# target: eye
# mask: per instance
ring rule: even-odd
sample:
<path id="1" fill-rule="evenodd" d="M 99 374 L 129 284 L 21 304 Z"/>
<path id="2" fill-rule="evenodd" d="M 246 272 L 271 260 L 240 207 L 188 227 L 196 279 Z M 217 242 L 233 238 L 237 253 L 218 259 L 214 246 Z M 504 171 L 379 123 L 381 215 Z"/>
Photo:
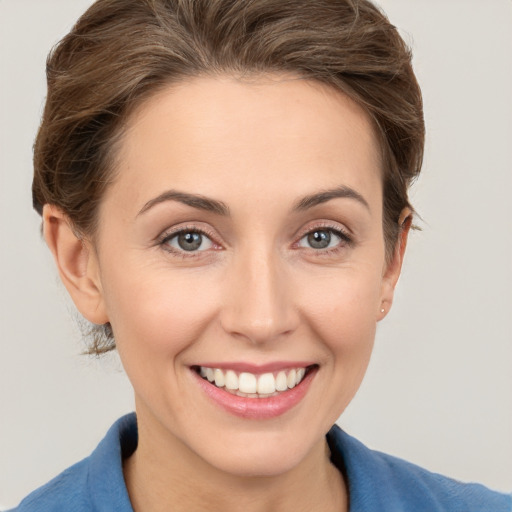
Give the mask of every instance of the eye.
<path id="1" fill-rule="evenodd" d="M 344 242 L 349 242 L 348 237 L 341 232 L 330 228 L 324 228 L 322 229 L 316 229 L 308 233 L 300 239 L 298 245 L 301 247 L 305 247 L 320 250 L 333 248 L 338 246 Z"/>
<path id="2" fill-rule="evenodd" d="M 200 231 L 187 230 L 178 232 L 164 239 L 162 243 L 177 251 L 198 252 L 207 250 L 213 247 L 213 243 L 209 237 Z"/>

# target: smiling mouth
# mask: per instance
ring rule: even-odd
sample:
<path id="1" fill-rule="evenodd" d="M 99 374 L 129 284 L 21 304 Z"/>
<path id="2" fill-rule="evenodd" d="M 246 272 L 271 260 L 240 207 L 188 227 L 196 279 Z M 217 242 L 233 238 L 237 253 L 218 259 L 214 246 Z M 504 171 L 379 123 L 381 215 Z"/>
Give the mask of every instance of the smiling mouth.
<path id="1" fill-rule="evenodd" d="M 249 398 L 267 398 L 279 395 L 294 388 L 302 382 L 307 375 L 317 367 L 317 365 L 309 365 L 311 366 L 286 369 L 274 372 L 269 372 L 261 374 L 255 374 L 247 372 L 239 372 L 232 370 L 227 370 L 202 366 L 193 366 L 192 369 L 205 380 L 216 387 L 237 396 Z"/>

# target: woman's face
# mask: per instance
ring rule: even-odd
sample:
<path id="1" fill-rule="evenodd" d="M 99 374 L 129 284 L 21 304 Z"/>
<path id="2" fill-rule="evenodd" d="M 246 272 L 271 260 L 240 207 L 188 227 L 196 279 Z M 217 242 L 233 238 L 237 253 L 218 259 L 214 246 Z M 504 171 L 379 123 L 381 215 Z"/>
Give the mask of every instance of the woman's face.
<path id="1" fill-rule="evenodd" d="M 119 174 L 101 204 L 94 265 L 101 300 L 99 306 L 112 325 L 121 359 L 134 388 L 141 432 L 149 432 L 156 451 L 170 442 L 181 447 L 184 454 L 225 471 L 242 475 L 273 475 L 292 469 L 322 446 L 324 435 L 355 395 L 369 362 L 377 321 L 382 317 L 381 308 L 388 310 L 400 265 L 386 266 L 382 222 L 382 193 L 379 149 L 372 127 L 364 112 L 344 95 L 312 81 L 272 75 L 249 83 L 230 78 L 198 78 L 162 91 L 145 103 L 130 120 L 118 154 Z"/>

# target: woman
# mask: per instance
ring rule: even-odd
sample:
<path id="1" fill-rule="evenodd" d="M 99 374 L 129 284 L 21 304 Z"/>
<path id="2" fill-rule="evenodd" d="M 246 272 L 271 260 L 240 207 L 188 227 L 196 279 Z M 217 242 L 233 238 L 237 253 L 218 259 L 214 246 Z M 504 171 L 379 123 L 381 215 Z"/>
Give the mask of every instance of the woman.
<path id="1" fill-rule="evenodd" d="M 406 189 L 420 170 L 423 145 L 421 98 L 411 67 L 409 54 L 395 30 L 370 3 L 294 2 L 184 2 L 101 0 L 93 5 L 54 53 L 48 64 L 49 95 L 35 150 L 34 206 L 43 217 L 44 233 L 63 282 L 79 311 L 96 326 L 91 352 L 102 353 L 116 346 L 135 391 L 137 417 L 124 417 L 112 429 L 93 455 L 26 499 L 18 510 L 200 510 L 207 509 L 282 510 L 510 510 L 511 499 L 477 486 L 464 486 L 364 448 L 337 428 L 329 429 L 357 392 L 371 353 L 376 325 L 390 310 L 413 216 Z"/>

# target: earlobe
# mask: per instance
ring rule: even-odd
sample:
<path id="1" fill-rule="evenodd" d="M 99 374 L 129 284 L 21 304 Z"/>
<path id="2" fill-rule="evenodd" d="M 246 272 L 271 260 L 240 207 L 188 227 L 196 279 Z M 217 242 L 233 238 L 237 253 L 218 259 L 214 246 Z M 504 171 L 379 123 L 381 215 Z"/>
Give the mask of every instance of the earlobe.
<path id="1" fill-rule="evenodd" d="M 412 212 L 410 208 L 404 208 L 401 213 L 399 219 L 399 233 L 392 259 L 386 265 L 383 275 L 381 297 L 381 301 L 377 315 L 377 321 L 382 320 L 390 310 L 393 300 L 395 288 L 399 278 L 401 271 L 409 234 L 412 222 Z"/>
<path id="2" fill-rule="evenodd" d="M 59 208 L 46 204 L 43 210 L 43 231 L 45 240 L 55 260 L 61 280 L 66 288 L 77 308 L 86 319 L 95 324 L 103 324 L 109 321 L 105 309 L 99 276 L 97 258 L 89 243 L 76 234 L 69 219 Z"/>

